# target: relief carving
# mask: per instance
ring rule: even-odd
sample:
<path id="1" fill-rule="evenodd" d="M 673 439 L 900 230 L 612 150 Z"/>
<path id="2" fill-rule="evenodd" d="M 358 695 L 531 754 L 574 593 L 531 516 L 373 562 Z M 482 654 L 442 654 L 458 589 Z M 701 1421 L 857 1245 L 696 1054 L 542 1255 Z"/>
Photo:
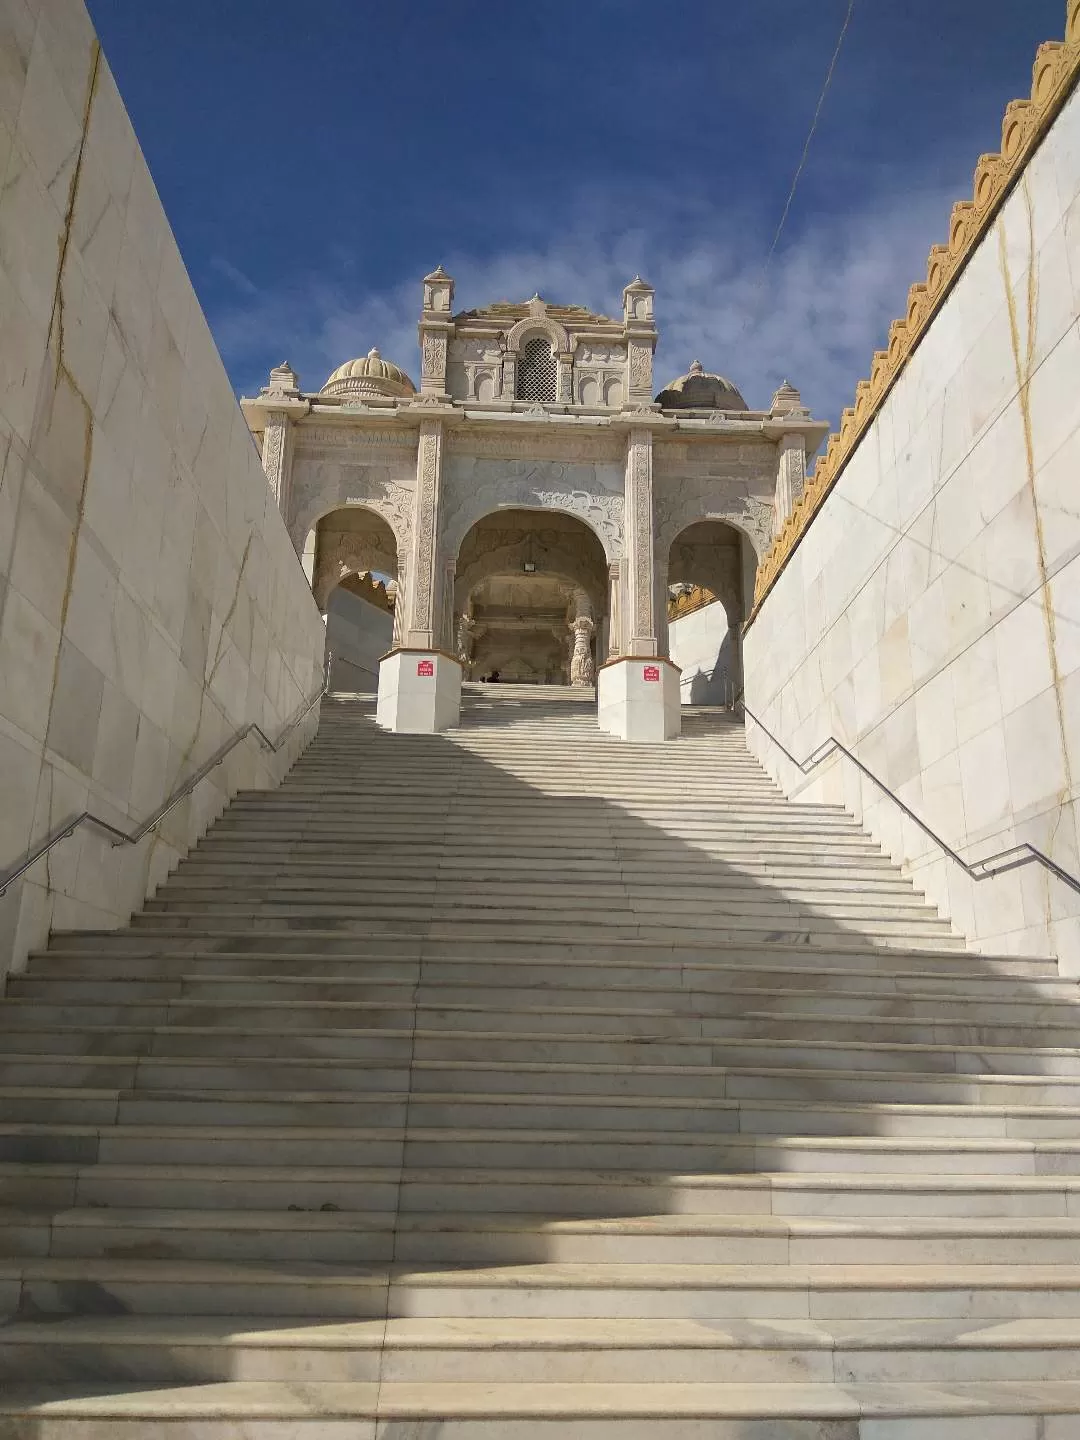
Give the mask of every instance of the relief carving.
<path id="1" fill-rule="evenodd" d="M 683 529 L 696 522 L 710 520 L 724 521 L 747 533 L 759 559 L 770 547 L 773 530 L 773 499 L 747 494 L 745 482 L 719 479 L 711 476 L 688 476 L 668 477 L 656 490 L 654 502 L 657 553 L 666 557 L 672 543 Z"/>
<path id="2" fill-rule="evenodd" d="M 630 345 L 629 350 L 629 370 L 631 387 L 635 389 L 646 389 L 651 390 L 652 376 L 652 357 L 651 352 L 647 347 L 639 345 Z"/>
<path id="3" fill-rule="evenodd" d="M 294 475 L 292 502 L 293 519 L 289 526 L 290 534 L 299 553 L 302 549 L 311 526 L 322 516 L 339 507 L 359 505 L 373 511 L 389 524 L 401 553 L 408 553 L 414 490 L 389 478 L 385 472 L 386 467 L 324 463 L 306 465 Z"/>
<path id="4" fill-rule="evenodd" d="M 456 553 L 469 529 L 480 519 L 502 508 L 520 507 L 561 511 L 582 519 L 600 538 L 609 562 L 622 556 L 624 545 L 624 505 L 622 493 L 604 488 L 601 473 L 585 471 L 574 474 L 571 465 L 510 460 L 505 466 L 483 461 L 471 473 L 454 475 L 447 486 L 443 506 L 443 546 L 448 553 Z M 589 482 L 591 488 L 573 482 L 580 478 Z"/>
<path id="5" fill-rule="evenodd" d="M 440 377 L 445 374 L 447 349 L 447 341 L 445 333 L 429 333 L 424 334 L 422 357 L 422 374 L 426 377 Z"/>
<path id="6" fill-rule="evenodd" d="M 418 479 L 415 507 L 417 529 L 414 592 L 413 629 L 430 631 L 433 627 L 433 598 L 436 497 L 440 465 L 441 422 L 423 421 L 421 428 L 419 447 Z"/>

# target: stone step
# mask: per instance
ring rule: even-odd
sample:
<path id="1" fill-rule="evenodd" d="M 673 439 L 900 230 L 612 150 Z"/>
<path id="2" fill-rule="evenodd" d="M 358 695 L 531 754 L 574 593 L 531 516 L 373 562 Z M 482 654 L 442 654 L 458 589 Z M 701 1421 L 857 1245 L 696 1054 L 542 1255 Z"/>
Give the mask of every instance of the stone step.
<path id="1" fill-rule="evenodd" d="M 507 1091 L 372 1088 L 371 1094 L 340 1089 L 202 1090 L 190 1082 L 158 1091 L 125 1087 L 9 1084 L 0 1086 L 0 1110 L 7 1121 L 35 1125 L 235 1126 L 344 1127 L 474 1128 L 488 1130 L 493 1138 L 508 1130 L 574 1128 L 580 1132 L 695 1133 L 711 1137 L 742 1132 L 758 1136 L 947 1136 L 961 1129 L 967 1137 L 1080 1140 L 1080 1106 L 1006 1103 L 990 1104 L 900 1101 L 876 1102 L 749 1096 L 718 1097 L 589 1093 L 536 1093 Z"/>
<path id="2" fill-rule="evenodd" d="M 677 1042 L 754 1041 L 899 1043 L 918 1046 L 1064 1049 L 1076 1036 L 1076 1024 L 1026 1023 L 952 1016 L 947 1020 L 916 1016 L 866 1015 L 813 1007 L 811 996 L 805 1011 L 771 1008 L 767 995 L 759 1007 L 719 1015 L 629 1006 L 514 1002 L 510 1005 L 415 1003 L 397 1006 L 359 1001 L 237 1000 L 232 1002 L 186 998 L 158 1001 L 51 1003 L 45 1000 L 10 998 L 0 1010 L 0 1032 L 46 1031 L 53 1028 L 120 1029 L 198 1028 L 213 1024 L 241 1030 L 308 1031 L 384 1034 L 419 1032 L 448 1039 L 499 1036 L 563 1045 L 576 1039 L 582 1047 L 637 1039 L 667 1045 Z"/>
<path id="3" fill-rule="evenodd" d="M 655 1213 L 674 1215 L 760 1215 L 900 1219 L 981 1217 L 991 1219 L 1080 1216 L 1080 1176 L 1075 1175 L 881 1174 L 840 1171 L 654 1174 L 626 1171 L 421 1168 L 417 1166 L 309 1166 L 302 1170 L 254 1165 L 64 1163 L 0 1161 L 0 1203 L 18 1209 L 93 1207 L 163 1209 L 365 1211 L 407 1214 L 499 1212 L 541 1208 L 545 1217 L 602 1215 L 607 1218 Z"/>
<path id="4" fill-rule="evenodd" d="M 48 955 L 212 955 L 274 954 L 294 957 L 301 969 L 312 960 L 348 954 L 363 963 L 391 957 L 429 961 L 484 961 L 501 965 L 557 964 L 561 968 L 583 964 L 664 967 L 693 966 L 714 969 L 782 963 L 783 967 L 816 970 L 824 967 L 856 970 L 871 965 L 880 973 L 1015 977 L 1060 980 L 1056 960 L 1035 957 L 976 955 L 968 951 L 921 946 L 905 954 L 899 947 L 886 948 L 866 943 L 829 949 L 776 940 L 698 945 L 622 939 L 615 944 L 526 939 L 509 943 L 500 938 L 459 940 L 405 935 L 360 941 L 325 930 L 309 937 L 286 930 L 245 939 L 234 930 L 208 926 L 200 937 L 189 930 L 158 926 L 153 929 L 52 931 Z"/>
<path id="5" fill-rule="evenodd" d="M 821 947 L 873 945 L 913 950 L 924 944 L 928 949 L 965 949 L 963 938 L 952 934 L 946 922 L 917 916 L 896 921 L 832 918 L 804 910 L 782 922 L 770 914 L 733 914 L 689 924 L 684 911 L 672 921 L 662 915 L 639 911 L 599 918 L 592 912 L 540 906 L 496 909 L 487 914 L 469 906 L 464 911 L 450 905 L 433 907 L 429 915 L 403 915 L 399 906 L 387 905 L 381 913 L 375 905 L 344 914 L 318 907 L 295 905 L 256 914 L 243 905 L 233 914 L 225 906 L 211 913 L 205 908 L 176 905 L 160 910 L 150 909 L 132 917 L 132 928 L 149 932 L 185 929 L 194 936 L 217 932 L 249 934 L 293 929 L 311 938 L 322 934 L 362 936 L 423 933 L 424 938 L 564 941 L 583 944 L 632 940 L 720 946 L 775 940 Z"/>
<path id="6" fill-rule="evenodd" d="M 230 1028 L 219 1023 L 210 1025 L 125 1027 L 111 1024 L 96 1029 L 82 1025 L 14 1029 L 7 1048 L 23 1054 L 118 1056 L 146 1054 L 175 1057 L 337 1059 L 402 1065 L 412 1061 L 603 1064 L 631 1066 L 811 1068 L 855 1073 L 864 1071 L 941 1073 L 979 1076 L 991 1070 L 1004 1075 L 1080 1076 L 1080 1049 L 991 1046 L 984 1044 L 920 1044 L 849 1039 L 747 1039 L 657 1038 L 646 1035 L 570 1035 L 467 1031 L 393 1030 Z"/>
<path id="7" fill-rule="evenodd" d="M 709 1172 L 842 1169 L 875 1174 L 1080 1174 L 1080 1138 L 910 1137 L 869 1134 L 835 1135 L 674 1132 L 669 1130 L 538 1129 L 467 1129 L 461 1123 L 422 1127 L 410 1119 L 408 1130 L 399 1125 L 346 1126 L 103 1124 L 0 1123 L 0 1159 L 24 1163 L 277 1164 L 288 1166 L 329 1166 L 350 1155 L 367 1166 L 467 1167 L 525 1169 L 581 1169 L 590 1166 L 616 1170 Z"/>
<path id="8" fill-rule="evenodd" d="M 391 1208 L 379 1211 L 156 1209 L 121 1207 L 52 1211 L 0 1210 L 0 1256 L 13 1258 L 138 1259 L 360 1265 L 382 1264 L 467 1267 L 522 1264 L 654 1266 L 757 1265 L 770 1272 L 790 1265 L 807 1267 L 989 1265 L 1077 1266 L 1080 1261 L 1080 1218 L 983 1219 L 975 1217 L 912 1220 L 758 1216 L 652 1215 L 564 1218 L 498 1211 L 395 1214 Z"/>
<path id="9" fill-rule="evenodd" d="M 947 932 L 948 926 L 914 893 L 883 898 L 843 890 L 796 892 L 760 887 L 715 889 L 702 894 L 678 887 L 651 891 L 624 886 L 557 885 L 536 883 L 478 885 L 454 879 L 440 882 L 339 887 L 296 886 L 284 878 L 278 884 L 213 886 L 198 882 L 170 881 L 155 898 L 145 902 L 144 913 L 202 910 L 210 918 L 220 913 L 325 913 L 345 915 L 373 910 L 380 914 L 401 906 L 451 918 L 457 912 L 500 913 L 518 919 L 537 909 L 546 913 L 554 902 L 569 919 L 583 918 L 583 923 L 624 922 L 627 916 L 670 917 L 685 925 L 688 908 L 701 926 L 712 917 L 749 916 L 781 921 L 806 914 L 811 919 L 854 919 L 872 926 L 892 921 L 911 922 L 918 930 L 930 925 Z"/>
<path id="10" fill-rule="evenodd" d="M 377 1319 L 384 1316 L 488 1318 L 751 1319 L 880 1320 L 936 1317 L 973 1320 L 1080 1319 L 1080 1267 L 1065 1265 L 924 1265 L 795 1265 L 756 1266 L 550 1263 L 425 1270 L 409 1266 L 334 1267 L 299 1261 L 268 1262 L 32 1256 L 0 1259 L 0 1300 L 9 1315 L 21 1310 L 43 1316 L 70 1314 L 71 1285 L 93 1285 L 112 1313 L 208 1315 L 263 1314 Z"/>
<path id="11" fill-rule="evenodd" d="M 151 1005 L 187 1001 L 226 1006 L 294 1002 L 299 1014 L 309 1005 L 359 1005 L 402 1009 L 505 1009 L 506 1013 L 554 1007 L 589 1011 L 638 1011 L 652 1015 L 731 1018 L 764 1012 L 787 1017 L 845 1016 L 897 1020 L 938 1020 L 947 998 L 954 1023 L 978 1025 L 1040 1025 L 1074 1028 L 1080 1023 L 1077 1000 L 968 997 L 948 992 L 928 993 L 913 989 L 902 994 L 861 989 L 855 985 L 824 989 L 802 986 L 661 988 L 657 986 L 510 985 L 458 984 L 424 976 L 415 975 L 403 981 L 280 977 L 225 978 L 213 976 L 122 978 L 100 973 L 91 978 L 35 974 L 14 977 L 8 984 L 8 998 L 54 1006 L 117 1004 Z"/>
<path id="12" fill-rule="evenodd" d="M 689 859 L 665 872 L 651 863 L 589 857 L 584 851 L 578 859 L 534 857 L 500 860 L 494 850 L 488 858 L 447 854 L 438 847 L 403 847 L 398 850 L 363 851 L 353 855 L 312 859 L 300 854 L 279 859 L 245 855 L 240 849 L 226 854 L 197 849 L 181 861 L 169 882 L 195 875 L 213 884 L 227 884 L 234 878 L 280 877 L 285 872 L 297 882 L 312 880 L 345 883 L 362 880 L 406 882 L 417 877 L 510 883 L 517 877 L 534 877 L 553 882 L 640 885 L 645 889 L 666 887 L 670 883 L 692 887 L 754 884 L 819 886 L 837 883 L 858 893 L 912 891 L 912 883 L 883 862 L 834 864 L 819 860 L 755 863 L 743 860 L 720 868 L 709 862 Z"/>
<path id="13" fill-rule="evenodd" d="M 577 1063 L 475 1060 L 454 1062 L 416 1058 L 413 1064 L 275 1055 L 272 1060 L 231 1054 L 222 1058 L 144 1053 L 72 1056 L 60 1053 L 6 1053 L 0 1060 L 0 1084 L 19 1087 L 86 1086 L 93 1090 L 112 1088 L 142 1093 L 173 1090 L 256 1091 L 266 1097 L 282 1091 L 359 1092 L 409 1091 L 412 1095 L 487 1093 L 548 1096 L 699 1097 L 831 1101 L 842 1103 L 1073 1107 L 1080 1103 L 1080 1076 L 858 1070 L 853 1072 L 795 1067 Z"/>
<path id="14" fill-rule="evenodd" d="M 373 869 L 321 875 L 316 867 L 298 872 L 286 865 L 212 867 L 203 863 L 200 867 L 188 865 L 169 878 L 157 898 L 220 899 L 225 892 L 234 899 L 264 900 L 278 894 L 329 904 L 372 892 L 406 903 L 415 898 L 455 896 L 463 903 L 500 901 L 517 903 L 532 898 L 585 899 L 597 906 L 625 901 L 674 908 L 678 901 L 701 907 L 732 904 L 773 905 L 780 911 L 792 903 L 838 905 L 889 914 L 898 909 L 918 908 L 931 914 L 924 899 L 901 879 L 865 880 L 856 885 L 841 875 L 815 876 L 677 876 L 670 884 L 655 878 L 646 883 L 617 872 L 583 877 L 569 870 L 550 873 L 543 869 L 519 878 L 449 869 L 414 870 L 412 874 L 385 874 Z"/>
<path id="15" fill-rule="evenodd" d="M 186 1440 L 386 1440 L 437 1433 L 440 1440 L 548 1440 L 571 1429 L 582 1440 L 646 1440 L 662 1425 L 665 1440 L 946 1440 L 1072 1440 L 1080 1415 L 1080 1383 L 1052 1382 L 1037 1386 L 1008 1381 L 959 1383 L 947 1390 L 936 1384 L 833 1385 L 818 1383 L 499 1384 L 376 1382 L 294 1384 L 235 1380 L 176 1388 L 92 1389 L 84 1382 L 66 1390 L 19 1388 L 0 1400 L 0 1416 L 12 1440 L 160 1440 L 182 1423 Z"/>
<path id="16" fill-rule="evenodd" d="M 291 1317 L 117 1316 L 11 1323 L 0 1334 L 0 1377 L 10 1382 L 48 1381 L 62 1385 L 93 1376 L 114 1381 L 191 1384 L 236 1381 L 291 1383 L 394 1382 L 676 1384 L 780 1384 L 798 1382 L 857 1384 L 1073 1380 L 1080 1360 L 1080 1333 L 1073 1320 L 998 1322 L 966 1327 L 950 1320 L 911 1320 L 898 1336 L 892 1328 L 871 1323 L 827 1325 L 806 1320 L 712 1323 L 693 1320 L 567 1320 L 399 1319 L 296 1325 Z"/>
<path id="17" fill-rule="evenodd" d="M 712 995 L 755 988 L 765 992 L 787 991 L 819 994 L 934 997 L 946 1000 L 992 1000 L 1073 1005 L 1080 999 L 1074 979 L 999 976 L 990 969 L 986 974 L 944 973 L 896 970 L 892 973 L 854 967 L 694 964 L 576 963 L 428 959 L 362 955 L 306 955 L 300 958 L 284 953 L 217 953 L 111 954 L 105 951 L 60 951 L 33 954 L 28 972 L 8 981 L 15 995 L 28 983 L 98 978 L 103 982 L 139 980 L 186 984 L 263 983 L 301 990 L 330 984 L 356 987 L 356 998 L 388 998 L 423 981 L 426 986 L 476 987 L 487 993 L 498 987 L 570 994 L 598 987 L 605 994 L 624 991 L 642 993 L 703 991 Z"/>

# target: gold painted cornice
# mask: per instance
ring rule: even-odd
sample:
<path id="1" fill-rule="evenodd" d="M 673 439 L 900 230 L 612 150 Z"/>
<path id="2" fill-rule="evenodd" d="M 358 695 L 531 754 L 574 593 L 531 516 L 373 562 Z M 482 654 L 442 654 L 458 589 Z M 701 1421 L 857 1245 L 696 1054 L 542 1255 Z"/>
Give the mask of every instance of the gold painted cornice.
<path id="1" fill-rule="evenodd" d="M 953 206 L 947 243 L 931 248 L 926 282 L 911 285 L 906 315 L 891 325 L 886 349 L 874 353 L 869 378 L 858 382 L 854 405 L 843 412 L 839 432 L 831 435 L 786 523 L 757 568 L 754 609 L 746 625 L 752 621 L 935 317 L 1035 150 L 1066 101 L 1080 74 L 1080 0 L 1068 0 L 1065 41 L 1040 45 L 1035 59 L 1030 100 L 1013 100 L 1005 110 L 1000 153 L 981 156 L 974 175 L 973 199 Z"/>
<path id="2" fill-rule="evenodd" d="M 667 612 L 669 622 L 690 614 L 717 602 L 717 597 L 705 587 L 695 586 L 691 591 L 668 597 Z"/>

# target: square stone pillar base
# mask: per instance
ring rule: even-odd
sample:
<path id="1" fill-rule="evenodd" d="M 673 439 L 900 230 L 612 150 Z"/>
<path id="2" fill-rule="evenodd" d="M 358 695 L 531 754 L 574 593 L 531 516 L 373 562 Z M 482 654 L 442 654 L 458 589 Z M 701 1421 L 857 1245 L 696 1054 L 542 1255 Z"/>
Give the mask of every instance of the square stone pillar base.
<path id="1" fill-rule="evenodd" d="M 376 721 L 382 728 L 399 733 L 433 733 L 458 725 L 460 718 L 462 667 L 456 659 L 437 651 L 397 649 L 384 656 L 380 662 Z"/>
<path id="2" fill-rule="evenodd" d="M 635 742 L 658 742 L 678 737 L 681 732 L 680 670 L 669 659 L 645 657 L 622 657 L 607 663 L 599 669 L 597 685 L 599 728 L 622 739 Z"/>

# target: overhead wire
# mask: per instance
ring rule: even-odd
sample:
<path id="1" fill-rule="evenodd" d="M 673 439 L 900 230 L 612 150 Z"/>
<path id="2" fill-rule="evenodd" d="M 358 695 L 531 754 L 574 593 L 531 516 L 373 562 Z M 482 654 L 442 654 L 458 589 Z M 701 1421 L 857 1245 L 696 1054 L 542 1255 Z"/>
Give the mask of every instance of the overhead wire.
<path id="1" fill-rule="evenodd" d="M 811 146 L 844 42 L 855 8 L 856 0 L 848 0 L 847 9 L 814 112 L 810 126 L 782 213 L 752 298 L 756 298 L 757 292 L 763 287 L 789 216 L 801 176 L 805 167 Z M 744 329 L 749 325 L 752 315 L 751 309 L 744 324 Z"/>

